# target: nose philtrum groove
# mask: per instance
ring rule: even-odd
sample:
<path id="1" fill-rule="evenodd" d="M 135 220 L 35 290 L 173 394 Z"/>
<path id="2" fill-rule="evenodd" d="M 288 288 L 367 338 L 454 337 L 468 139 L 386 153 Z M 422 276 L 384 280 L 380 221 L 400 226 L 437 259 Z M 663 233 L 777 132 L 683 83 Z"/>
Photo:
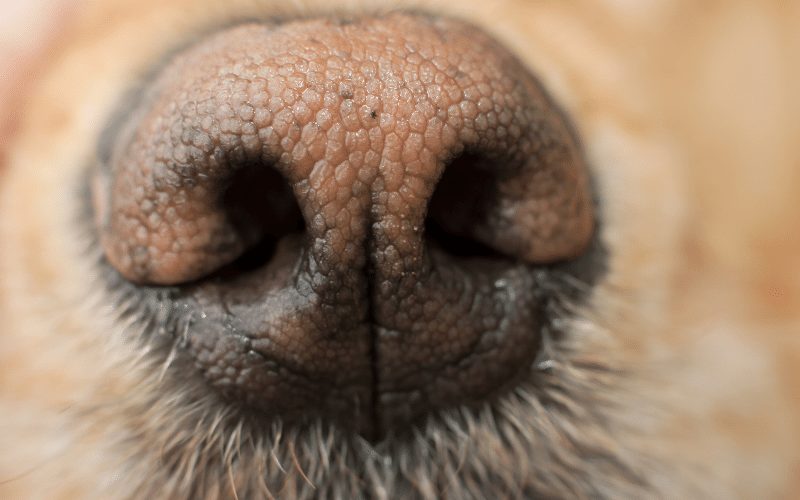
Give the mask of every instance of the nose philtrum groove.
<path id="1" fill-rule="evenodd" d="M 460 22 L 398 13 L 345 24 L 326 19 L 299 21 L 282 25 L 246 24 L 218 33 L 175 57 L 152 83 L 142 104 L 119 135 L 109 161 L 96 171 L 95 205 L 102 243 L 109 261 L 128 279 L 143 284 L 191 284 L 185 300 L 202 305 L 209 319 L 192 332 L 191 342 L 200 367 L 215 384 L 250 404 L 286 414 L 316 404 L 340 421 L 355 413 L 372 424 L 356 423 L 359 429 L 388 427 L 415 418 L 426 408 L 479 400 L 504 383 L 532 355 L 538 323 L 530 266 L 578 256 L 592 236 L 593 222 L 586 171 L 575 140 L 562 115 L 519 61 L 484 33 Z M 243 266 L 252 276 L 231 283 L 198 281 L 255 249 L 270 258 Z M 232 327 L 238 337 L 219 332 Z M 212 295 L 230 303 L 215 304 Z"/>

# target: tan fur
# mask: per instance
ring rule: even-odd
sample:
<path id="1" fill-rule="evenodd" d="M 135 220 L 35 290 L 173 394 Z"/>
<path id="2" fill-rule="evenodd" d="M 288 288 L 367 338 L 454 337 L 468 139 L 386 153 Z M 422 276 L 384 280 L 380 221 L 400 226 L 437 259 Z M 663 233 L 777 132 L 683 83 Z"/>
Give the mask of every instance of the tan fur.
<path id="1" fill-rule="evenodd" d="M 185 404 L 192 387 L 172 383 L 151 360 L 136 335 L 144 327 L 124 319 L 122 304 L 104 295 L 86 232 L 77 227 L 79 174 L 92 158 L 98 134 L 118 98 L 155 59 L 186 36 L 222 19 L 331 11 L 328 2 L 279 3 L 238 1 L 118 0 L 76 7 L 57 43 L 43 55 L 48 63 L 37 79 L 12 94 L 21 113 L 0 178 L 0 498 L 89 498 L 205 495 L 350 496 L 366 485 L 378 496 L 399 492 L 466 498 L 497 484 L 496 491 L 511 497 L 531 491 L 560 496 L 650 496 L 670 498 L 794 498 L 800 495 L 800 200 L 800 100 L 796 95 L 800 72 L 800 5 L 784 1 L 606 0 L 429 2 L 414 6 L 464 17 L 492 32 L 532 67 L 573 119 L 586 148 L 601 197 L 602 238 L 609 250 L 609 269 L 579 313 L 560 327 L 568 339 L 552 348 L 539 388 L 524 386 L 498 404 L 499 415 L 449 413 L 418 432 L 418 439 L 402 450 L 351 442 L 322 426 L 303 431 L 274 429 L 267 440 L 252 440 L 232 416 Z M 391 7 L 377 1 L 360 3 L 372 10 Z M 353 1 L 340 10 L 357 9 Z"/>

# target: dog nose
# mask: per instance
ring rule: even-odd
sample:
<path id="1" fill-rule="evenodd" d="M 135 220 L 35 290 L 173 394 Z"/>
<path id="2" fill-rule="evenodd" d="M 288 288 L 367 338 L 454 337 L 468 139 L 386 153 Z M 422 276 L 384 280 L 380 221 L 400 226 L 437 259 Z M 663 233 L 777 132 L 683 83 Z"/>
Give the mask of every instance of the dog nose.
<path id="1" fill-rule="evenodd" d="M 229 399 L 284 419 L 325 418 L 368 435 L 405 424 L 435 409 L 480 402 L 512 382 L 536 354 L 540 326 L 535 275 L 540 266 L 581 255 L 593 234 L 593 214 L 585 166 L 571 128 L 537 81 L 514 56 L 482 31 L 458 21 L 406 14 L 344 20 L 326 19 L 235 26 L 206 38 L 172 58 L 142 94 L 141 101 L 117 133 L 109 157 L 101 160 L 94 179 L 94 207 L 102 245 L 109 262 L 127 279 L 142 286 L 169 285 L 175 290 L 175 301 L 194 313 L 186 320 L 187 352 L 203 375 Z"/>

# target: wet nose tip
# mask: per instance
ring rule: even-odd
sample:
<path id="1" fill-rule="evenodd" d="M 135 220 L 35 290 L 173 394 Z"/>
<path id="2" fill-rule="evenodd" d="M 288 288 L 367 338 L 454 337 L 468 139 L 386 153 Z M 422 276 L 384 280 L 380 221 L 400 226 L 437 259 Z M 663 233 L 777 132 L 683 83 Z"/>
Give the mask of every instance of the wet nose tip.
<path id="1" fill-rule="evenodd" d="M 200 367 L 218 381 L 221 348 L 265 353 L 297 364 L 309 402 L 328 384 L 342 390 L 337 412 L 375 415 L 363 405 L 384 409 L 387 422 L 409 418 L 426 406 L 480 397 L 509 377 L 508 360 L 519 366 L 536 346 L 535 287 L 528 267 L 578 256 L 587 246 L 593 231 L 593 213 L 585 166 L 571 128 L 538 82 L 510 52 L 483 32 L 461 22 L 418 15 L 398 14 L 352 20 L 318 19 L 279 24 L 245 24 L 214 34 L 174 57 L 141 94 L 141 102 L 115 136 L 114 146 L 95 171 L 94 206 L 101 242 L 110 263 L 128 280 L 149 285 L 200 283 L 197 295 L 229 284 L 203 284 L 202 279 L 254 253 L 267 254 L 265 268 L 240 302 L 263 304 L 243 315 L 271 319 L 245 322 L 251 331 L 247 347 L 231 347 L 230 339 L 208 325 L 195 332 Z M 256 405 L 279 409 L 288 397 L 239 360 L 224 385 Z M 297 348 L 333 342 L 318 354 L 295 355 Z M 289 314 L 287 303 L 303 303 L 303 314 Z M 364 358 L 343 369 L 341 359 Z M 279 376 L 281 387 L 294 386 Z"/>

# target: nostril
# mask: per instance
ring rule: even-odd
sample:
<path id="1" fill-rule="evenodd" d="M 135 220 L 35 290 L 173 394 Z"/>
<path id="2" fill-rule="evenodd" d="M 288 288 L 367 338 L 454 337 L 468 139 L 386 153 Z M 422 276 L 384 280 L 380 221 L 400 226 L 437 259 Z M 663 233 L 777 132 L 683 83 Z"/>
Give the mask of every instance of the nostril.
<path id="1" fill-rule="evenodd" d="M 272 165 L 266 165 L 255 162 L 240 168 L 232 177 L 223 191 L 220 209 L 226 213 L 228 219 L 240 234 L 245 235 L 243 239 L 256 242 L 245 249 L 241 256 L 231 263 L 226 271 L 244 272 L 259 268 L 268 263 L 272 257 L 279 241 L 288 235 L 303 232 L 305 225 L 300 208 L 290 185 Z"/>
<path id="2" fill-rule="evenodd" d="M 109 259 L 124 276 L 137 283 L 169 285 L 185 284 L 214 275 L 230 276 L 232 272 L 253 270 L 267 264 L 273 256 L 278 244 L 285 236 L 304 231 L 304 220 L 293 190 L 285 178 L 268 161 L 258 160 L 229 159 L 229 163 L 217 171 L 200 166 L 205 159 L 188 165 L 172 164 L 128 167 L 110 181 L 105 179 L 109 172 L 98 171 L 94 201 L 97 213 L 108 213 L 107 219 L 100 218 L 101 240 Z"/>
<path id="3" fill-rule="evenodd" d="M 471 257 L 501 259 L 508 258 L 483 243 L 459 232 L 452 232 L 448 230 L 444 224 L 433 218 L 427 218 L 425 228 L 428 242 L 438 247 L 447 253 L 454 256 L 470 258 Z"/>
<path id="4" fill-rule="evenodd" d="M 425 224 L 427 240 L 455 256 L 490 257 L 539 264 L 565 260 L 579 256 L 589 243 L 592 223 L 585 188 L 585 178 L 578 149 L 565 132 L 562 136 L 563 144 L 549 145 L 540 151 L 524 138 L 508 149 L 501 148 L 489 132 L 483 148 L 477 147 L 464 151 L 446 164 L 430 200 Z"/>
<path id="5" fill-rule="evenodd" d="M 439 181 L 429 204 L 425 228 L 427 240 L 430 244 L 437 246 L 449 254 L 457 257 L 508 258 L 500 252 L 474 236 L 471 231 L 474 221 L 485 219 L 487 207 L 498 203 L 493 185 L 493 176 L 487 165 L 487 159 L 474 153 L 465 153 L 450 161 Z"/>

